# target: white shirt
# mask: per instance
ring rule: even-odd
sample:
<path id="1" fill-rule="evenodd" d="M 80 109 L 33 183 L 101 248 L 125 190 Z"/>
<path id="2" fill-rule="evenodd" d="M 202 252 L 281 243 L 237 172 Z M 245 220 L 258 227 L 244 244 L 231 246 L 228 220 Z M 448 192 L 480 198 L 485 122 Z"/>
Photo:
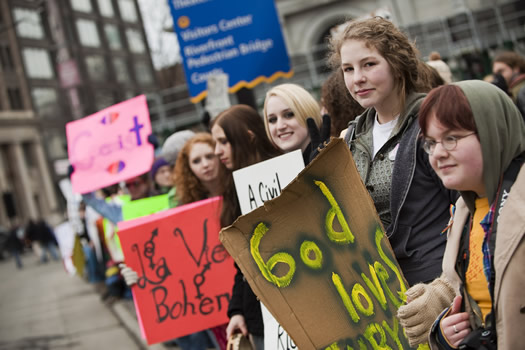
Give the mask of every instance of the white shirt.
<path id="1" fill-rule="evenodd" d="M 382 124 L 379 123 L 377 115 L 376 113 L 373 129 L 373 159 L 377 153 L 381 148 L 387 141 L 396 125 L 397 125 L 398 117 L 386 123 Z"/>

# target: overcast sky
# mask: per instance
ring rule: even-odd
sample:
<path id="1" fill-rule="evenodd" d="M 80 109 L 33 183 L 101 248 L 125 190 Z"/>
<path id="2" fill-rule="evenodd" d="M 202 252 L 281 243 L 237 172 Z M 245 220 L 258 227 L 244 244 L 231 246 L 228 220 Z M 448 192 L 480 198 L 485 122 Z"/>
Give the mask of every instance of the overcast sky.
<path id="1" fill-rule="evenodd" d="M 154 67 L 157 69 L 168 66 L 181 61 L 179 53 L 179 45 L 175 34 L 173 31 L 173 22 L 167 0 L 138 0 L 140 10 L 142 15 L 148 42 L 151 52 Z"/>

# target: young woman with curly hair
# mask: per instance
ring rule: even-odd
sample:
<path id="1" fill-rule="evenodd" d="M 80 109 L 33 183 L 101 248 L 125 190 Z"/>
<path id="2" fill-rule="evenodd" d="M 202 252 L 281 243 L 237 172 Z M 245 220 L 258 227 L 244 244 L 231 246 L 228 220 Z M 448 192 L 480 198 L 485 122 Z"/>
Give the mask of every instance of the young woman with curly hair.
<path id="1" fill-rule="evenodd" d="M 210 133 L 198 133 L 187 141 L 181 150 L 178 156 L 173 173 L 176 191 L 176 197 L 180 204 L 186 204 L 205 199 L 210 197 L 222 195 L 223 191 L 223 184 L 226 179 L 226 168 L 221 164 L 219 158 L 214 154 L 215 146 L 215 142 Z"/>
<path id="2" fill-rule="evenodd" d="M 430 166 L 428 154 L 421 147 L 420 131 L 417 121 L 418 112 L 423 99 L 430 88 L 426 72 L 422 71 L 417 49 L 400 30 L 387 20 L 377 17 L 369 19 L 351 22 L 341 34 L 332 40 L 332 62 L 342 70 L 346 87 L 354 99 L 366 110 L 352 122 L 343 136 L 352 153 L 359 173 L 372 198 L 388 238 L 405 277 L 410 285 L 420 282 L 431 281 L 441 274 L 441 264 L 446 243 L 446 237 L 440 233 L 447 225 L 449 217 L 449 206 L 455 201 L 457 194 L 446 189 Z"/>

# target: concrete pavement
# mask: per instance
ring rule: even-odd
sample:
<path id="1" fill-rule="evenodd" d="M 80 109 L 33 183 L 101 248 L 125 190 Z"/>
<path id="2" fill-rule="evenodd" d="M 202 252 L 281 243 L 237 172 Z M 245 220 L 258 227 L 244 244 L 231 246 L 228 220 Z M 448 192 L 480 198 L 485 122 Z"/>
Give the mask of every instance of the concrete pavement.
<path id="1" fill-rule="evenodd" d="M 93 286 L 76 276 L 69 276 L 65 271 L 61 262 L 52 261 L 46 264 L 39 264 L 33 252 L 26 252 L 23 256 L 24 269 L 17 270 L 13 260 L 9 258 L 0 262 L 0 350 L 46 349 L 97 350 L 110 349 L 114 350 L 153 349 L 166 349 L 160 344 L 148 347 L 140 338 L 137 322 L 133 313 L 133 308 L 130 301 L 118 301 L 110 306 L 104 304 Z"/>

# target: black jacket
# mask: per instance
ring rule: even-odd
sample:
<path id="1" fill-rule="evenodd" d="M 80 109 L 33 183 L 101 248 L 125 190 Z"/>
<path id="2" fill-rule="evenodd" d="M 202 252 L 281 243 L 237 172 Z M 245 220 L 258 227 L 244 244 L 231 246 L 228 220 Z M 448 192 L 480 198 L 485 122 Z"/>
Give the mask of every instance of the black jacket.
<path id="1" fill-rule="evenodd" d="M 228 317 L 230 318 L 235 315 L 243 315 L 248 329 L 248 333 L 258 336 L 263 336 L 264 332 L 263 331 L 264 328 L 262 316 L 260 302 L 251 289 L 248 283 L 245 279 L 239 267 L 235 264 L 237 271 L 233 288 L 232 295 L 228 309 Z"/>

